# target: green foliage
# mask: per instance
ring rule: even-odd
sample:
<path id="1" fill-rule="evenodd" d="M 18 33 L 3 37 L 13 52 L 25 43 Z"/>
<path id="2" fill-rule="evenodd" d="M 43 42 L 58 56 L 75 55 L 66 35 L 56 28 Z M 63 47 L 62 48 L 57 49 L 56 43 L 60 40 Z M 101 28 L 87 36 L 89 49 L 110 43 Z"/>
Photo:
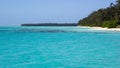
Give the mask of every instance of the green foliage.
<path id="1" fill-rule="evenodd" d="M 110 5 L 111 6 L 103 9 L 100 9 L 97 11 L 92 12 L 89 16 L 84 18 L 78 22 L 78 25 L 85 26 L 101 26 L 99 27 L 103 26 L 104 22 L 106 25 L 106 22 L 112 22 L 116 23 L 113 21 L 118 21 L 117 25 L 120 24 L 120 0 L 117 0 L 116 4 L 111 3 Z M 109 24 L 114 25 L 110 27 L 115 27 L 115 24 L 109 23 Z M 108 25 L 108 27 L 109 27 L 109 26 Z"/>
<path id="2" fill-rule="evenodd" d="M 110 20 L 108 21 L 104 21 L 102 25 L 102 27 L 115 28 L 117 27 L 118 21 L 114 20 Z"/>
<path id="3" fill-rule="evenodd" d="M 120 28 L 120 24 L 119 26 L 118 24 L 116 28 Z"/>

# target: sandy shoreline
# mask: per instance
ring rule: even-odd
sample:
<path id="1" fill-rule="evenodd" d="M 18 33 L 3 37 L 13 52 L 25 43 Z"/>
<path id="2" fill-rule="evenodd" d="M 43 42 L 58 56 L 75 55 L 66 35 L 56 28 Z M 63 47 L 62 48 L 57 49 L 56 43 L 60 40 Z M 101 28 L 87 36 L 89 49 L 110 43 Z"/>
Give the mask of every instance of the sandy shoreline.
<path id="1" fill-rule="evenodd" d="M 91 29 L 96 30 L 101 30 L 112 31 L 120 31 L 120 28 L 108 28 L 96 27 L 91 27 Z"/>
<path id="2" fill-rule="evenodd" d="M 93 30 L 99 30 L 112 31 L 120 31 L 120 28 L 105 28 L 99 27 L 95 27 L 83 26 L 77 26 L 80 27 L 85 28 L 89 28 Z"/>

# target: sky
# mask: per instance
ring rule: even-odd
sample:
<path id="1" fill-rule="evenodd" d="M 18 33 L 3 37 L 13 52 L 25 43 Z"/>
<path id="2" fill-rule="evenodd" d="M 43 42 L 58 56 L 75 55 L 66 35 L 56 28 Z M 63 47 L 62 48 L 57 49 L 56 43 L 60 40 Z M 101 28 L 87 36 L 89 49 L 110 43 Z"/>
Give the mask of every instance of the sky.
<path id="1" fill-rule="evenodd" d="M 81 19 L 88 16 L 91 12 L 95 11 L 101 8 L 105 8 L 109 6 L 111 2 L 115 3 L 116 0 L 0 0 L 0 26 L 18 26 L 24 23 L 76 23 Z"/>

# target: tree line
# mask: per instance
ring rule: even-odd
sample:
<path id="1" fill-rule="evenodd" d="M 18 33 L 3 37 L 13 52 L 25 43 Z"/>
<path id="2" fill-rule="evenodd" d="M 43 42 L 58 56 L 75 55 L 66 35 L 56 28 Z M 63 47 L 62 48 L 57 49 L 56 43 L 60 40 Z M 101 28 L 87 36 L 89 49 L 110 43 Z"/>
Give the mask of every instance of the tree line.
<path id="1" fill-rule="evenodd" d="M 77 24 L 75 23 L 40 23 L 36 24 L 21 24 L 21 26 L 77 26 Z"/>
<path id="2" fill-rule="evenodd" d="M 117 0 L 115 4 L 113 3 L 111 3 L 109 7 L 100 9 L 91 13 L 92 14 L 88 15 L 89 16 L 84 18 L 78 22 L 78 25 L 83 26 L 95 26 L 104 27 L 113 28 L 120 27 L 120 0 Z"/>

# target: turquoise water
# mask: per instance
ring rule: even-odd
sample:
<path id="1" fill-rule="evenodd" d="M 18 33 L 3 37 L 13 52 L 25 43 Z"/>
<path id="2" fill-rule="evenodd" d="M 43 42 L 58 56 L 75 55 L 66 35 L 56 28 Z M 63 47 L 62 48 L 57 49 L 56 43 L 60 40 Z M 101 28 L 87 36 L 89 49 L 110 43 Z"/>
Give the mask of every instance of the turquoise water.
<path id="1" fill-rule="evenodd" d="M 88 28 L 66 27 L 0 27 L 0 68 L 120 68 L 120 32 L 114 31 L 102 31 L 92 30 Z"/>

